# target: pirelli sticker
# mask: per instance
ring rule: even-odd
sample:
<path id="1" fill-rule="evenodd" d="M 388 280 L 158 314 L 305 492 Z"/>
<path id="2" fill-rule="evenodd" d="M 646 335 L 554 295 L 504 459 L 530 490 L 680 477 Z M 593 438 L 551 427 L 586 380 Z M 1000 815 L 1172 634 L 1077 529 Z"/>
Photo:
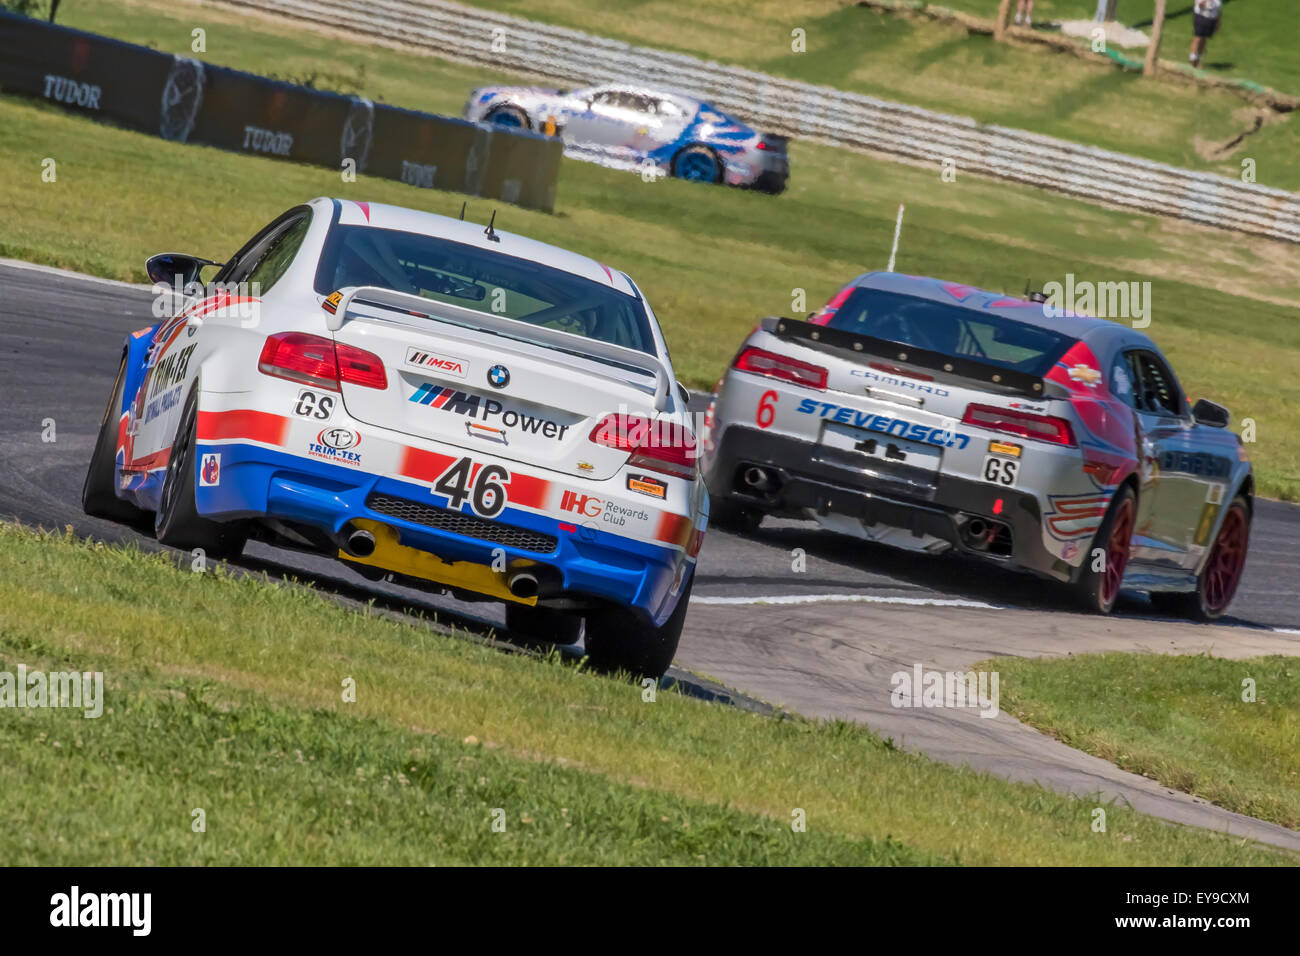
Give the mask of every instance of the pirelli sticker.
<path id="1" fill-rule="evenodd" d="M 334 291 L 328 295 L 322 303 L 322 308 L 327 312 L 335 315 L 344 295 L 341 291 Z"/>
<path id="2" fill-rule="evenodd" d="M 996 440 L 989 440 L 989 453 L 991 454 L 1019 458 L 1022 452 L 1022 446 L 1015 443 Z"/>

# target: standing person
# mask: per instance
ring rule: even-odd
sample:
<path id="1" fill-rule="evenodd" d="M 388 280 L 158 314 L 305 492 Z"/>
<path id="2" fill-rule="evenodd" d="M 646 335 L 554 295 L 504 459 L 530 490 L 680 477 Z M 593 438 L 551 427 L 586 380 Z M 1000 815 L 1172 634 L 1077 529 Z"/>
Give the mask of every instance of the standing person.
<path id="1" fill-rule="evenodd" d="M 1032 27 L 1032 12 L 1034 0 L 1018 0 L 1017 12 L 1015 16 L 1015 24 L 1022 24 L 1027 27 Z"/>
<path id="2" fill-rule="evenodd" d="M 1196 0 L 1193 7 L 1194 21 L 1194 34 L 1189 53 L 1189 61 L 1194 68 L 1199 68 L 1208 39 L 1215 34 L 1219 26 L 1222 4 L 1222 0 Z"/>

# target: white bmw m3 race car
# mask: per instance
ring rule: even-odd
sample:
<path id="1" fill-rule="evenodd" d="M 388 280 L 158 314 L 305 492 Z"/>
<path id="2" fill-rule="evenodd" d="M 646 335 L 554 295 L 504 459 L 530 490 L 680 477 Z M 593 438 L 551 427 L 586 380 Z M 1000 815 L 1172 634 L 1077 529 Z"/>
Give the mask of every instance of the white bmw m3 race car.
<path id="1" fill-rule="evenodd" d="M 654 168 L 667 175 L 698 182 L 723 183 L 778 195 L 785 190 L 789 177 L 788 138 L 758 131 L 705 102 L 682 94 L 653 90 L 634 84 L 610 84 L 568 91 L 513 86 L 474 89 L 464 108 L 464 117 L 474 122 L 485 121 L 509 127 L 547 131 L 564 139 L 567 155 L 607 164 Z"/>
<path id="2" fill-rule="evenodd" d="M 85 481 L 83 503 L 87 513 L 129 521 L 153 511 L 157 538 L 165 544 L 224 557 L 238 556 L 249 537 L 337 557 L 365 575 L 505 604 L 508 627 L 530 638 L 567 644 L 583 633 L 588 654 L 597 666 L 657 676 L 670 665 L 685 615 L 708 510 L 683 388 L 677 385 L 662 334 L 650 306 L 630 277 L 592 260 L 493 228 L 391 206 L 319 198 L 284 213 L 246 243 L 204 287 L 195 283 L 206 260 L 174 253 L 153 257 L 148 270 L 155 282 L 192 286 L 183 307 L 129 336 Z"/>
<path id="3" fill-rule="evenodd" d="M 752 530 L 765 514 L 813 518 L 825 528 L 907 549 L 939 553 L 953 549 L 1071 584 L 1086 607 L 1109 613 L 1122 586 L 1146 590 L 1157 605 L 1199 620 L 1221 617 L 1234 596 L 1246 557 L 1253 504 L 1253 472 L 1239 437 L 1228 430 L 1229 411 L 1204 399 L 1190 406 L 1162 353 L 1146 335 L 1118 323 L 1085 317 L 1052 317 L 1042 304 L 928 278 L 873 272 L 855 279 L 810 320 L 766 319 L 746 340 L 720 385 L 703 428 L 704 464 L 717 526 Z"/>

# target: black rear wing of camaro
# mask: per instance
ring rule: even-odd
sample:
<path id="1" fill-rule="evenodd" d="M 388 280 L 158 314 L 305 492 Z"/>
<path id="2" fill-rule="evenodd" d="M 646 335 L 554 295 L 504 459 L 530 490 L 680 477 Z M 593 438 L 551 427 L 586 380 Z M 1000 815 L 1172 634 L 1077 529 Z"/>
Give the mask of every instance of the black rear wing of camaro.
<path id="1" fill-rule="evenodd" d="M 976 383 L 986 389 L 1034 397 L 1043 397 L 1047 386 L 1042 377 L 969 358 L 915 347 L 907 344 L 813 324 L 804 320 L 780 317 L 768 317 L 760 323 L 761 328 L 779 338 L 854 356 L 868 356 L 888 362 L 898 362 Z"/>

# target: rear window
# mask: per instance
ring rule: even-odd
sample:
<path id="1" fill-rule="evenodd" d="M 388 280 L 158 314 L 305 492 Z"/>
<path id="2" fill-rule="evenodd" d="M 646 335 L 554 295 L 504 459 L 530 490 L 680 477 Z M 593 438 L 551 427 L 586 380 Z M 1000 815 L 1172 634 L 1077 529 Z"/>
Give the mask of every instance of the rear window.
<path id="1" fill-rule="evenodd" d="M 640 300 L 598 283 L 535 262 L 447 240 L 407 232 L 362 226 L 335 226 L 328 239 L 315 278 L 315 290 L 322 295 L 347 286 L 378 286 L 566 332 L 652 354 L 656 351 L 647 316 Z"/>
<path id="2" fill-rule="evenodd" d="M 1064 334 L 1002 317 L 903 294 L 859 288 L 849 296 L 827 324 L 832 328 L 874 337 L 952 356 L 972 359 L 1037 376 L 1044 375 L 1076 339 Z"/>

